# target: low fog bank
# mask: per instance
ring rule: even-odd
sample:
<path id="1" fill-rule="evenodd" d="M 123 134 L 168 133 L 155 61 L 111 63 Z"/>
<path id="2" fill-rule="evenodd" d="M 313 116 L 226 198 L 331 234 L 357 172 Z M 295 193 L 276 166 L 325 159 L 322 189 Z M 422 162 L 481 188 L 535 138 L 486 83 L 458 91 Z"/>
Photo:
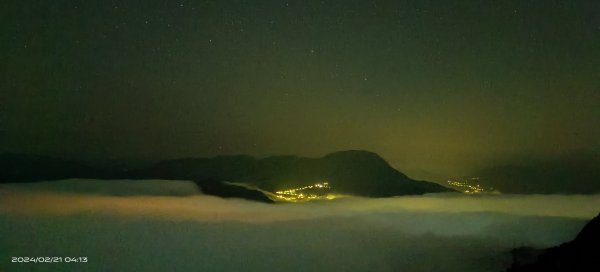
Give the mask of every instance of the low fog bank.
<path id="1" fill-rule="evenodd" d="M 597 215 L 600 199 L 599 195 L 585 196 L 519 196 L 503 195 L 475 196 L 451 194 L 404 197 L 381 199 L 346 198 L 335 201 L 271 205 L 236 199 L 224 199 L 200 194 L 185 182 L 155 181 L 135 183 L 110 183 L 111 190 L 96 181 L 65 188 L 65 181 L 22 187 L 16 185 L 0 186 L 0 249 L 0 267 L 10 271 L 34 270 L 39 271 L 264 271 L 280 270 L 285 271 L 502 271 L 510 262 L 509 249 L 519 246 L 547 247 L 572 239 L 590 217 Z M 7 263 L 12 256 L 87 256 L 90 262 L 84 264 L 42 264 L 38 263 L 18 264 Z M 135 186 L 145 187 L 150 184 L 155 188 L 148 194 L 135 190 Z M 118 186 L 128 186 L 127 194 L 114 194 Z M 168 194 L 174 190 L 170 186 L 179 188 L 175 197 Z"/>
<path id="2" fill-rule="evenodd" d="M 144 180 L 100 180 L 71 179 L 67 180 L 20 184 L 0 184 L 0 213 L 57 213 L 66 214 L 91 211 L 102 213 L 135 215 L 140 214 L 165 217 L 169 219 L 210 221 L 221 220 L 258 222 L 263 221 L 281 221 L 307 219 L 318 217 L 347 216 L 387 212 L 458 213 L 470 212 L 479 213 L 486 213 L 490 212 L 526 216 L 546 216 L 590 219 L 596 215 L 600 209 L 600 195 L 470 195 L 454 193 L 431 194 L 420 196 L 407 196 L 391 198 L 377 198 L 345 197 L 331 201 L 327 200 L 296 204 L 282 203 L 275 205 L 237 199 L 225 199 L 203 194 L 192 181 Z"/>

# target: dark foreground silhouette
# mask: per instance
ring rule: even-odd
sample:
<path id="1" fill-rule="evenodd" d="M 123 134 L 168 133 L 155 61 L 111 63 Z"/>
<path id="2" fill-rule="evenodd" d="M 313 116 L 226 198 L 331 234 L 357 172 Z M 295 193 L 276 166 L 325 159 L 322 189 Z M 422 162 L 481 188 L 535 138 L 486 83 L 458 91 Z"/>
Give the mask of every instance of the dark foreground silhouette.
<path id="1" fill-rule="evenodd" d="M 586 225 L 574 240 L 562 244 L 558 246 L 546 249 L 518 248 L 512 251 L 513 257 L 513 263 L 507 272 L 544 271 L 600 271 L 600 251 L 598 247 L 600 246 L 600 213 Z"/>

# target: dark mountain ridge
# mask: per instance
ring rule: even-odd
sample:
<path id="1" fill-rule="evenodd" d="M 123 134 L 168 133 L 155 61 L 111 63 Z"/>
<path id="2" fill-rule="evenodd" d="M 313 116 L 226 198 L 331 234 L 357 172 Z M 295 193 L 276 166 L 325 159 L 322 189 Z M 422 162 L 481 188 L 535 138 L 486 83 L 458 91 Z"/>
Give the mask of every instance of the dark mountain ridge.
<path id="1" fill-rule="evenodd" d="M 71 178 L 102 178 L 110 174 L 98 168 L 93 167 L 84 162 L 75 160 L 69 160 L 47 156 L 26 154 L 6 153 L 0 153 L 0 183 L 7 183 L 32 182 L 44 180 L 55 180 Z"/>
<path id="2" fill-rule="evenodd" d="M 194 180 L 206 193 L 215 192 L 215 195 L 228 196 L 236 195 L 245 189 L 219 184 L 225 181 L 244 183 L 272 192 L 284 189 L 295 188 L 326 181 L 332 186 L 331 193 L 373 197 L 383 197 L 453 191 L 435 183 L 413 180 L 390 166 L 380 155 L 366 151 L 352 150 L 332 153 L 320 158 L 306 158 L 294 156 L 274 156 L 260 159 L 245 155 L 221 156 L 210 158 L 187 158 L 162 161 L 149 167 L 133 170 L 117 170 L 92 167 L 83 162 L 58 159 L 40 156 L 7 154 L 0 156 L 0 183 L 12 183 L 75 178 L 116 179 L 147 179 Z M 257 196 L 252 192 L 243 194 Z"/>
<path id="3" fill-rule="evenodd" d="M 336 193 L 374 197 L 383 197 L 453 191 L 436 183 L 413 180 L 393 168 L 382 158 L 375 153 L 364 151 L 352 150 L 332 153 L 320 158 L 307 158 L 292 156 L 278 156 L 259 159 L 244 155 L 236 156 L 221 156 L 213 158 L 192 158 L 164 161 L 150 167 L 131 174 L 136 178 L 152 178 L 194 180 L 198 181 L 207 180 L 217 180 L 247 183 L 269 191 L 300 187 L 325 181 L 332 185 L 332 192 Z"/>
<path id="4" fill-rule="evenodd" d="M 492 187 L 504 193 L 529 194 L 533 193 L 546 194 L 587 194 L 600 193 L 600 157 L 599 153 L 586 153 L 550 160 L 515 163 L 493 167 L 481 170 L 473 175 L 480 178 L 479 180 L 480 184 L 486 187 Z"/>
<path id="5" fill-rule="evenodd" d="M 600 245 L 600 214 L 587 223 L 574 240 L 562 244 L 558 246 L 546 249 L 519 248 L 512 251 L 514 262 L 507 272 L 544 271 L 600 271 L 600 250 L 597 249 Z"/>

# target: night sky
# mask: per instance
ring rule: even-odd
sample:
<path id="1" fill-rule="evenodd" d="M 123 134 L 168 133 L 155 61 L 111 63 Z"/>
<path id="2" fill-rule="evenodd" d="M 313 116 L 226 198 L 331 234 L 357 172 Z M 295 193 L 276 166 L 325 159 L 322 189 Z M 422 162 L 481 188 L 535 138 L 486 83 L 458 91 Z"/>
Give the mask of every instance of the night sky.
<path id="1" fill-rule="evenodd" d="M 403 1 L 226 1 L 21 1 L 11 0 L 0 2 L 0 151 L 41 154 L 84 159 L 157 159 L 228 154 L 320 156 L 337 150 L 364 149 L 379 153 L 394 166 L 416 178 L 434 178 L 465 173 L 479 167 L 526 157 L 553 157 L 572 152 L 597 151 L 600 145 L 600 1 L 437 1 L 425 0 Z"/>

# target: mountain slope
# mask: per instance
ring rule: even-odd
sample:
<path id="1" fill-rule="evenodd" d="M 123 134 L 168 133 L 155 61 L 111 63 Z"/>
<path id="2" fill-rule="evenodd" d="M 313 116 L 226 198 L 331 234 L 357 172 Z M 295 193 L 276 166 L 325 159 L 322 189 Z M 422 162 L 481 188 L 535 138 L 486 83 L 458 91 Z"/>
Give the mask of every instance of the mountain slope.
<path id="1" fill-rule="evenodd" d="M 0 183 L 31 182 L 45 180 L 54 180 L 70 178 L 96 178 L 104 175 L 103 172 L 89 166 L 83 162 L 79 161 L 61 159 L 45 156 L 24 154 L 2 153 L 0 156 Z"/>
<path id="2" fill-rule="evenodd" d="M 260 159 L 244 155 L 232 156 L 222 156 L 211 158 L 188 158 L 162 161 L 150 167 L 134 170 L 113 169 L 89 166 L 84 162 L 74 161 L 34 155 L 4 154 L 0 156 L 0 183 L 13 183 L 76 178 L 101 179 L 149 179 L 192 180 L 206 193 L 220 196 L 248 198 L 254 200 L 267 201 L 260 191 L 255 192 L 247 188 L 240 188 L 222 183 L 227 181 L 248 184 L 261 189 L 273 192 L 293 188 L 297 188 L 322 182 L 328 182 L 331 186 L 329 193 L 373 197 L 383 197 L 453 191 L 435 183 L 413 180 L 390 166 L 383 158 L 372 152 L 352 150 L 332 153 L 320 158 L 305 158 L 293 156 L 276 156 Z"/>
<path id="3" fill-rule="evenodd" d="M 304 186 L 327 180 L 332 187 L 331 192 L 335 193 L 374 197 L 382 197 L 453 191 L 435 183 L 413 180 L 393 168 L 379 156 L 373 152 L 351 150 L 333 153 L 320 158 L 304 158 L 292 156 L 278 156 L 259 159 L 247 156 L 223 156 L 212 158 L 193 158 L 164 161 L 149 168 L 132 173 L 134 178 L 156 178 L 165 179 L 196 180 L 200 185 L 204 181 L 211 181 L 215 180 L 241 182 L 253 185 L 265 190 L 273 191 Z"/>
<path id="4" fill-rule="evenodd" d="M 513 251 L 514 261 L 511 267 L 506 271 L 510 272 L 543 271 L 600 271 L 600 214 L 586 224 L 586 225 L 574 240 L 545 250 L 537 250 L 531 249 L 527 250 L 519 249 Z M 526 254 L 525 258 L 530 260 L 527 262 L 522 262 L 524 253 Z"/>
<path id="5" fill-rule="evenodd" d="M 492 187 L 504 193 L 530 194 L 529 193 L 551 194 L 564 193 L 591 194 L 600 192 L 600 154 L 577 154 L 572 156 L 549 161 L 541 161 L 492 167 L 480 171 L 474 175 L 480 178 L 479 183 L 486 187 Z"/>

